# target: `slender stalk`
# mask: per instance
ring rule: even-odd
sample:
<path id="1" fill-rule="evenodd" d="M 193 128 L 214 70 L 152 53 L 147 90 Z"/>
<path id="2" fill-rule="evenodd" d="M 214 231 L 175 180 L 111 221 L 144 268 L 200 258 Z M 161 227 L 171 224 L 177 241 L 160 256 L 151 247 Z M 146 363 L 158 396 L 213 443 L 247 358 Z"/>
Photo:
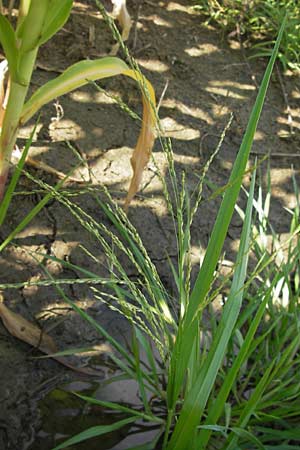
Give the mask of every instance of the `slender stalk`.
<path id="1" fill-rule="evenodd" d="M 49 0 L 22 0 L 20 6 L 20 13 L 23 18 L 26 14 L 26 20 L 24 23 L 24 29 L 19 44 L 18 62 L 19 72 L 17 78 L 11 81 L 8 101 L 3 120 L 0 141 L 0 200 L 1 202 L 4 194 L 11 156 L 15 144 L 20 123 L 20 117 L 25 101 L 34 67 L 38 50 L 38 42 L 42 29 L 49 4 Z"/>
<path id="2" fill-rule="evenodd" d="M 169 436 L 170 431 L 173 419 L 174 414 L 174 410 L 170 409 L 172 410 L 168 410 L 168 414 L 165 428 L 164 435 L 163 444 L 162 449 L 165 450 L 167 447 Z"/>
<path id="3" fill-rule="evenodd" d="M 27 68 L 27 72 L 24 77 L 25 82 L 21 84 L 19 82 L 11 81 L 10 90 L 6 109 L 3 120 L 2 129 L 0 140 L 0 201 L 2 200 L 4 193 L 9 167 L 11 156 L 16 140 L 18 131 L 20 118 L 23 107 L 29 86 L 29 82 L 31 77 L 35 62 L 37 53 L 37 49 L 25 55 L 22 59 L 24 62 L 23 68 Z"/>

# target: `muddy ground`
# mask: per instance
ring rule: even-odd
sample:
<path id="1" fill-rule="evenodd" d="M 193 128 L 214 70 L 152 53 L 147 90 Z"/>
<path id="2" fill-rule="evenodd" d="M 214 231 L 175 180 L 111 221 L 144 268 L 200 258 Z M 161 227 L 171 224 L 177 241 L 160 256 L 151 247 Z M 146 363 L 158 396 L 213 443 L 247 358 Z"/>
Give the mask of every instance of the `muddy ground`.
<path id="1" fill-rule="evenodd" d="M 249 60 L 237 37 L 225 38 L 212 26 L 206 27 L 189 0 L 168 1 L 128 0 L 128 7 L 134 22 L 128 46 L 144 73 L 153 84 L 159 98 L 165 90 L 159 113 L 164 134 L 172 139 L 176 170 L 186 172 L 190 192 L 196 184 L 204 164 L 214 149 L 232 111 L 234 118 L 221 150 L 210 170 L 210 179 L 219 186 L 225 184 L 240 143 L 266 64 L 266 60 Z M 122 204 L 131 174 L 129 159 L 137 138 L 139 126 L 108 96 L 90 85 L 60 99 L 58 103 L 43 108 L 36 138 L 30 155 L 66 173 L 79 162 L 68 146 L 67 140 L 79 153 L 87 165 L 73 172 L 75 177 L 88 179 L 88 168 L 92 170 L 97 182 L 106 184 L 114 198 Z M 81 376 L 52 360 L 32 359 L 40 353 L 12 337 L 0 322 L 0 449 L 51 449 L 55 443 L 53 428 L 45 432 L 42 416 L 54 414 L 51 408 L 45 412 L 39 402 L 47 394 L 67 382 L 82 380 Z M 39 280 L 43 275 L 42 265 L 60 279 L 79 277 L 79 273 L 32 252 L 44 253 L 58 257 L 105 275 L 105 268 L 89 259 L 78 245 L 82 244 L 104 262 L 102 251 L 63 206 L 53 199 L 0 256 L 0 283 L 5 284 Z M 288 74 L 281 79 L 275 70 L 251 155 L 251 161 L 270 153 L 273 199 L 271 209 L 275 230 L 280 233 L 288 232 L 289 215 L 282 207 L 292 207 L 294 203 L 291 179 L 292 169 L 299 175 L 300 81 L 298 76 Z M 41 50 L 32 85 L 33 90 L 56 76 L 69 65 L 83 59 L 105 56 L 110 50 L 114 39 L 92 1 L 76 1 L 72 16 L 63 29 Z M 3 292 L 6 304 L 15 311 L 48 331 L 61 349 L 103 344 L 96 332 L 69 308 L 53 288 L 22 286 L 16 289 L 6 288 Z M 130 207 L 129 216 L 138 229 L 163 280 L 170 291 L 174 289 L 167 266 L 167 256 L 176 261 L 176 248 L 172 224 L 168 216 L 155 164 L 150 163 L 143 180 L 143 188 Z M 75 285 L 65 289 L 69 298 L 86 310 L 116 337 L 126 334 L 127 327 L 123 319 L 98 303 L 84 287 Z M 6 221 L 0 232 L 1 242 L 40 199 L 39 187 L 23 175 Z M 200 244 L 205 248 L 218 206 L 217 200 L 205 203 L 195 219 L 192 234 L 195 268 L 199 260 Z M 141 112 L 139 92 L 134 83 L 120 77 L 100 83 L 109 95 L 118 95 L 137 113 Z M 107 221 L 90 195 L 75 196 L 76 201 L 98 220 Z M 227 259 L 232 258 L 242 223 L 235 216 L 228 238 Z M 167 170 L 160 143 L 156 141 L 154 155 L 162 174 Z M 58 181 L 56 177 L 28 167 L 29 173 L 52 184 Z M 19 142 L 20 147 L 31 130 L 30 126 L 22 129 Z M 100 447 L 122 449 L 121 444 L 110 442 Z M 64 188 L 70 192 L 78 191 L 79 187 L 72 183 Z M 108 369 L 103 366 L 99 378 L 105 378 Z M 135 276 L 133 269 L 128 267 L 130 276 Z"/>

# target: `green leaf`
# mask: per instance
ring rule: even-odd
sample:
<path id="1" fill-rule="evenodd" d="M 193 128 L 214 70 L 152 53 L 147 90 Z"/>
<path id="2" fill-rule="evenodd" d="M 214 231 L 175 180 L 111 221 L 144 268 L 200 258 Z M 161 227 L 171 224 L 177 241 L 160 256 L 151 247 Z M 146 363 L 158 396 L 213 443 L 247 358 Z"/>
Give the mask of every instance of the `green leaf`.
<path id="1" fill-rule="evenodd" d="M 235 427 L 229 428 L 229 430 L 237 436 L 240 437 L 249 442 L 252 442 L 258 449 L 262 450 L 266 450 L 264 446 L 254 435 L 247 431 L 241 428 Z M 217 425 L 202 425 L 204 426 L 199 426 L 199 429 L 218 432 L 222 433 L 226 438 L 227 434 L 227 428 L 223 426 Z"/>
<path id="2" fill-rule="evenodd" d="M 249 349 L 253 340 L 256 331 L 259 325 L 268 302 L 273 291 L 274 284 L 272 284 L 260 306 L 251 324 L 241 348 L 232 366 L 228 372 L 224 380 L 221 388 L 209 411 L 206 421 L 209 424 L 216 423 L 223 411 L 225 403 L 232 387 L 236 379 L 238 372 L 246 359 L 249 355 Z M 205 448 L 211 433 L 208 428 L 202 427 L 205 429 L 200 432 L 198 437 L 199 447 L 201 442 L 201 448 Z"/>
<path id="3" fill-rule="evenodd" d="M 61 29 L 69 17 L 73 4 L 73 0 L 52 0 L 51 4 L 45 18 L 45 24 L 42 30 L 41 36 L 38 43 L 39 46 L 43 44 L 47 41 Z"/>
<path id="4" fill-rule="evenodd" d="M 150 422 L 160 423 L 163 424 L 164 420 L 151 414 L 152 415 L 148 415 L 141 412 L 125 406 L 117 403 L 99 400 L 94 398 L 75 393 L 77 396 L 89 403 L 105 408 L 134 415 Z"/>
<path id="5" fill-rule="evenodd" d="M 2 15 L 0 15 L 0 41 L 4 51 L 6 59 L 7 59 L 11 78 L 15 81 L 17 77 L 17 73 L 18 57 L 19 55 L 16 43 L 16 38 L 15 33 L 9 21 Z"/>
<path id="6" fill-rule="evenodd" d="M 45 21 L 46 16 L 49 9 L 50 4 L 50 0 L 31 0 L 29 8 L 28 13 L 24 18 L 20 27 L 18 27 L 17 34 L 19 40 L 20 38 L 20 54 L 24 54 L 29 53 L 32 51 L 38 51 L 38 44 L 42 31 Z M 19 69 L 22 70 L 22 65 Z"/>
<path id="7" fill-rule="evenodd" d="M 194 340 L 197 333 L 197 322 L 196 318 L 200 313 L 212 283 L 215 269 L 220 255 L 239 192 L 255 133 L 264 102 L 273 67 L 276 59 L 285 24 L 285 20 L 282 25 L 266 71 L 254 106 L 247 127 L 240 149 L 233 167 L 229 182 L 221 204 L 220 208 L 211 236 L 204 259 L 188 304 L 187 312 L 178 333 L 170 364 L 168 390 L 168 402 L 170 410 L 174 410 L 177 399 L 183 384 L 184 379 Z"/>
<path id="8" fill-rule="evenodd" d="M 276 362 L 276 360 L 274 360 L 267 369 L 264 374 L 260 381 L 257 385 L 248 401 L 247 401 L 245 406 L 241 414 L 236 428 L 243 429 L 245 428 L 250 418 L 254 413 L 257 406 L 265 390 L 269 383 L 269 378 Z M 228 443 L 225 447 L 226 450 L 236 450 L 237 446 L 238 437 L 236 433 L 231 432 L 228 439 Z"/>
<path id="9" fill-rule="evenodd" d="M 114 423 L 110 425 L 105 425 L 95 426 L 88 429 L 80 433 L 69 439 L 63 443 L 55 447 L 53 450 L 58 450 L 63 449 L 75 444 L 82 442 L 91 438 L 97 437 L 102 435 L 108 433 L 115 431 L 123 427 L 136 421 L 138 417 L 134 416 Z"/>
<path id="10" fill-rule="evenodd" d="M 255 180 L 255 171 L 251 183 L 251 184 L 245 217 L 237 259 L 235 271 L 228 299 L 225 305 L 222 317 L 206 359 L 201 367 L 197 377 L 185 398 L 181 412 L 173 433 L 167 450 L 182 450 L 191 447 L 191 439 L 195 438 L 195 431 L 199 423 L 217 375 L 226 353 L 228 343 L 234 329 L 241 308 L 243 297 L 243 286 L 246 278 L 251 228 L 251 220 L 253 203 Z"/>

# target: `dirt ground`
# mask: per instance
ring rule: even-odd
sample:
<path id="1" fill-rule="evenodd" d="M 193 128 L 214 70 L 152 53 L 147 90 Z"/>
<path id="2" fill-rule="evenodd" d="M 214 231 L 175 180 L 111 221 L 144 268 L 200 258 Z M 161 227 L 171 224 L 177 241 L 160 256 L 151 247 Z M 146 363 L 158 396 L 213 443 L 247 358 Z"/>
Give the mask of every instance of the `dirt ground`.
<path id="1" fill-rule="evenodd" d="M 128 0 L 128 7 L 134 22 L 128 46 L 144 73 L 154 85 L 159 100 L 164 91 L 159 113 L 164 134 L 172 139 L 176 170 L 186 172 L 190 192 L 196 184 L 203 165 L 214 149 L 232 111 L 234 118 L 221 150 L 210 171 L 210 180 L 220 186 L 225 184 L 244 132 L 266 64 L 265 60 L 249 60 L 237 37 L 225 38 L 211 26 L 207 28 L 189 0 Z M 68 140 L 86 162 L 86 167 L 77 169 L 73 175 L 88 180 L 88 166 L 100 184 L 104 183 L 122 204 L 131 174 L 129 159 L 138 135 L 138 123 L 131 118 L 107 95 L 93 86 L 87 86 L 43 108 L 36 138 L 30 155 L 66 172 L 79 162 L 67 144 Z M 47 440 L 41 440 L 47 434 L 43 428 L 43 415 L 40 401 L 50 392 L 68 382 L 82 380 L 80 375 L 49 359 L 32 359 L 40 353 L 12 337 L 0 322 L 0 450 L 18 449 L 47 450 L 54 446 L 56 430 L 48 431 Z M 31 252 L 46 253 L 103 274 L 106 270 L 89 259 L 78 245 L 82 244 L 104 262 L 101 251 L 65 208 L 56 201 L 51 201 L 0 256 L 0 284 L 7 284 L 39 280 L 43 273 L 40 265 L 45 265 L 50 272 L 61 279 L 79 277 L 79 273 Z M 289 74 L 281 78 L 275 70 L 251 155 L 251 161 L 270 153 L 273 198 L 271 208 L 275 230 L 280 233 L 288 233 L 289 216 L 283 207 L 293 207 L 294 201 L 291 177 L 293 168 L 298 178 L 300 155 L 300 78 Z M 92 0 L 76 1 L 71 18 L 62 30 L 41 49 L 32 85 L 33 90 L 56 76 L 68 66 L 82 59 L 101 57 L 108 53 L 113 43 L 113 38 Z M 69 308 L 53 288 L 45 287 L 22 286 L 16 289 L 6 288 L 3 293 L 6 305 L 49 332 L 61 349 L 103 344 L 95 331 Z M 166 258 L 176 259 L 176 247 L 172 223 L 168 215 L 154 164 L 150 163 L 145 173 L 142 189 L 131 205 L 129 216 L 141 234 L 147 249 L 168 289 L 173 290 Z M 83 286 L 75 285 L 65 289 L 69 297 L 87 311 L 116 337 L 126 333 L 126 325 L 123 319 L 99 304 Z M 0 231 L 1 242 L 40 199 L 38 187 L 24 176 L 20 182 L 6 221 Z M 196 218 L 192 232 L 195 267 L 199 260 L 200 245 L 205 248 L 218 206 L 218 201 L 205 203 Z M 119 95 L 134 111 L 141 112 L 139 90 L 123 76 L 99 83 L 111 95 Z M 107 221 L 90 195 L 76 197 L 77 202 L 100 221 Z M 234 251 L 241 224 L 236 216 L 228 237 L 227 248 L 229 260 Z M 158 140 L 153 151 L 161 172 L 166 173 L 166 165 L 161 147 Z M 29 167 L 31 174 L 52 184 L 58 181 L 56 177 Z M 32 124 L 22 130 L 19 142 L 20 147 L 32 128 Z M 105 448 L 122 449 L 121 445 L 111 441 Z M 105 378 L 108 369 L 101 368 L 99 378 Z M 76 183 L 65 188 L 76 191 Z"/>

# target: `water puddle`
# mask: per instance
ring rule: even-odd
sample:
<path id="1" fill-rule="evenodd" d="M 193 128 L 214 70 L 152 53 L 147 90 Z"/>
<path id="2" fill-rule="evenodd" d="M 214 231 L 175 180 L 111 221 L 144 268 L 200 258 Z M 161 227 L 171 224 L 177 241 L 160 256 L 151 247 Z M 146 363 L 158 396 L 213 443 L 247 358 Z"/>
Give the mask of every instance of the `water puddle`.
<path id="1" fill-rule="evenodd" d="M 40 415 L 40 423 L 37 429 L 34 442 L 23 450 L 51 450 L 56 446 L 73 436 L 93 426 L 108 425 L 128 417 L 123 414 L 115 412 L 111 413 L 101 407 L 88 404 L 72 393 L 74 392 L 104 400 L 115 401 L 131 407 L 141 406 L 137 393 L 137 386 L 134 381 L 123 380 L 103 386 L 97 382 L 88 382 L 78 381 L 65 384 L 47 394 L 38 404 Z M 97 438 L 93 438 L 78 444 L 68 447 L 69 450 L 97 450 L 101 449 L 124 450 L 134 446 L 143 444 L 150 441 L 157 433 L 157 425 L 152 426 L 144 423 L 137 423 L 128 425 L 120 429 Z"/>

